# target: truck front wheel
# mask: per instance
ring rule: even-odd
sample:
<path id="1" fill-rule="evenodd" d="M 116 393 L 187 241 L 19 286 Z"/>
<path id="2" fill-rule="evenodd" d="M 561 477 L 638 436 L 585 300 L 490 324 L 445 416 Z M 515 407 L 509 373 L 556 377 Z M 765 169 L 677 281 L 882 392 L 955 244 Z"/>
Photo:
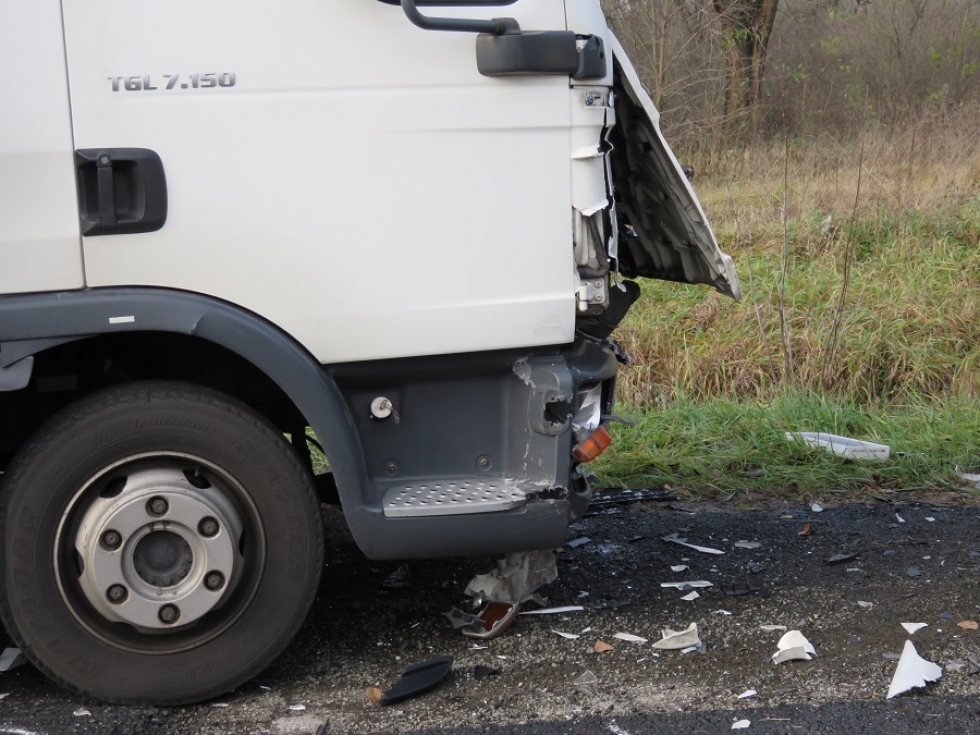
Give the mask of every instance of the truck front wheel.
<path id="1" fill-rule="evenodd" d="M 5 473 L 0 498 L 0 525 L 3 529 L 0 614 L 11 635 L 29 658 L 50 677 L 80 693 L 119 703 L 181 704 L 216 696 L 243 683 L 271 662 L 295 635 L 316 594 L 322 562 L 323 544 L 319 507 L 309 475 L 281 434 L 257 413 L 230 397 L 197 386 L 171 382 L 145 382 L 113 388 L 80 400 L 50 421 L 25 446 Z"/>

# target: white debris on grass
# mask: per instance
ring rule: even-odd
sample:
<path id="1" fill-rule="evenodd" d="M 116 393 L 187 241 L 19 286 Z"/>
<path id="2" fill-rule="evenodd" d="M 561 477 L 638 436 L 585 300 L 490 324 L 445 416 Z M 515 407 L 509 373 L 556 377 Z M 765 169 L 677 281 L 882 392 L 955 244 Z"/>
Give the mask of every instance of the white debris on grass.
<path id="1" fill-rule="evenodd" d="M 801 442 L 812 448 L 822 448 L 845 459 L 856 460 L 875 460 L 882 461 L 887 460 L 890 455 L 890 447 L 882 444 L 821 432 L 787 432 L 785 435 L 787 440 Z"/>
<path id="2" fill-rule="evenodd" d="M 686 538 L 680 536 L 676 533 L 663 537 L 663 540 L 669 542 L 678 544 L 695 550 L 704 553 L 719 555 L 726 553 L 720 550 L 688 543 Z"/>
<path id="3" fill-rule="evenodd" d="M 928 626 L 928 624 L 924 623 L 902 623 L 901 625 L 906 631 L 909 635 L 913 635 L 919 630 Z"/>
<path id="4" fill-rule="evenodd" d="M 663 650 L 677 650 L 700 645 L 701 641 L 698 634 L 697 623 L 691 623 L 685 630 L 677 631 L 665 627 L 662 631 L 662 639 L 654 643 L 652 647 Z"/>
<path id="5" fill-rule="evenodd" d="M 888 691 L 887 698 L 890 699 L 914 688 L 924 687 L 927 683 L 936 681 L 942 677 L 942 670 L 939 666 L 920 657 L 911 641 L 906 641 L 903 651 Z"/>
<path id="6" fill-rule="evenodd" d="M 824 509 L 822 505 L 817 502 L 813 502 L 811 505 L 811 511 L 818 513 L 823 512 Z"/>

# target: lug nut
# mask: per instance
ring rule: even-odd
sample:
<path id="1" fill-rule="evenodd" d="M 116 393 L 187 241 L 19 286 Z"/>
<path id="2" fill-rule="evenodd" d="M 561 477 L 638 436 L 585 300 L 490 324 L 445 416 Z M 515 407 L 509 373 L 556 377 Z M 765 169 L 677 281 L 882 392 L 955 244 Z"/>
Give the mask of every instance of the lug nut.
<path id="1" fill-rule="evenodd" d="M 217 520 L 211 517 L 205 517 L 198 523 L 198 529 L 201 534 L 206 537 L 213 537 L 219 532 L 220 526 Z"/>
<path id="2" fill-rule="evenodd" d="M 157 496 L 152 498 L 147 502 L 146 509 L 148 514 L 155 516 L 161 516 L 167 513 L 169 507 L 167 501 L 161 497 Z"/>
<path id="3" fill-rule="evenodd" d="M 205 576 L 205 586 L 212 591 L 216 591 L 223 587 L 225 582 L 223 574 L 217 571 L 212 571 Z"/>
<path id="4" fill-rule="evenodd" d="M 122 539 L 121 534 L 114 530 L 108 530 L 102 535 L 101 542 L 104 547 L 109 550 L 115 550 L 121 545 Z"/>
<path id="5" fill-rule="evenodd" d="M 123 585 L 115 584 L 108 588 L 107 593 L 107 598 L 111 603 L 118 604 L 124 601 L 128 595 L 127 589 Z"/>
<path id="6" fill-rule="evenodd" d="M 161 621 L 166 624 L 172 624 L 178 619 L 180 614 L 179 610 L 175 605 L 167 604 L 160 608 L 158 616 Z"/>

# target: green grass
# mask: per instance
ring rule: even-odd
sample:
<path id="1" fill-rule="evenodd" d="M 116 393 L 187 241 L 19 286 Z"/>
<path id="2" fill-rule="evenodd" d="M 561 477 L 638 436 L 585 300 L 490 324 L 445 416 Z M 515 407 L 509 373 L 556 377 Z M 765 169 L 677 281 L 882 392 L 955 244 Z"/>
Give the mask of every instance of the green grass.
<path id="1" fill-rule="evenodd" d="M 977 496 L 980 491 L 970 491 L 956 476 L 956 466 L 967 472 L 980 472 L 980 403 L 918 396 L 914 401 L 874 408 L 792 391 L 770 401 L 736 401 L 722 397 L 698 400 L 681 397 L 660 409 L 635 412 L 633 426 L 617 424 L 613 428 L 614 443 L 594 465 L 600 487 L 668 486 L 690 490 L 703 496 L 728 498 L 750 492 L 792 496 L 825 496 L 856 491 L 960 489 Z M 785 438 L 786 431 L 823 431 L 888 444 L 893 452 L 885 462 L 846 461 L 821 449 L 811 449 Z"/>

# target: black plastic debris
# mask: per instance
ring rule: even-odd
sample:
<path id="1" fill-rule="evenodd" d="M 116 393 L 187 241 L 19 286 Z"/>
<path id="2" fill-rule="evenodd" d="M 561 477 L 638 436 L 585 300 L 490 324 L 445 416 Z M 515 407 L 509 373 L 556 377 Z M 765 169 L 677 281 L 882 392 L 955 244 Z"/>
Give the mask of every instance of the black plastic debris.
<path id="1" fill-rule="evenodd" d="M 402 564 L 383 581 L 383 586 L 387 588 L 403 589 L 411 587 L 411 579 L 410 570 L 408 564 Z"/>
<path id="2" fill-rule="evenodd" d="M 316 729 L 315 735 L 328 735 L 329 731 L 329 721 L 327 721 L 318 726 L 317 731 Z"/>
<path id="3" fill-rule="evenodd" d="M 613 488 L 596 491 L 593 496 L 590 503 L 590 510 L 645 501 L 668 502 L 678 500 L 676 494 L 672 491 L 661 488 L 612 489 Z"/>
<path id="4" fill-rule="evenodd" d="M 919 568 L 912 566 L 914 567 L 909 567 L 906 571 L 907 576 L 913 578 L 917 578 L 921 576 L 921 571 Z"/>
<path id="5" fill-rule="evenodd" d="M 590 603 L 589 607 L 595 610 L 606 610 L 623 608 L 633 603 L 627 600 L 602 600 Z"/>
<path id="6" fill-rule="evenodd" d="M 835 565 L 851 561 L 857 558 L 860 553 L 860 549 L 858 551 L 835 554 L 826 559 L 826 563 L 829 565 Z"/>
<path id="7" fill-rule="evenodd" d="M 390 705 L 420 695 L 433 689 L 446 678 L 452 670 L 453 656 L 442 656 L 408 667 L 401 672 L 399 681 L 390 689 L 383 694 L 380 701 L 380 705 Z"/>
<path id="8" fill-rule="evenodd" d="M 753 594 L 763 597 L 767 597 L 771 596 L 771 592 L 750 580 L 743 582 L 724 583 L 720 585 L 726 596 L 741 596 Z"/>
<path id="9" fill-rule="evenodd" d="M 474 668 L 474 678 L 478 681 L 483 681 L 492 676 L 499 676 L 501 672 L 498 669 L 483 665 L 476 665 Z"/>

